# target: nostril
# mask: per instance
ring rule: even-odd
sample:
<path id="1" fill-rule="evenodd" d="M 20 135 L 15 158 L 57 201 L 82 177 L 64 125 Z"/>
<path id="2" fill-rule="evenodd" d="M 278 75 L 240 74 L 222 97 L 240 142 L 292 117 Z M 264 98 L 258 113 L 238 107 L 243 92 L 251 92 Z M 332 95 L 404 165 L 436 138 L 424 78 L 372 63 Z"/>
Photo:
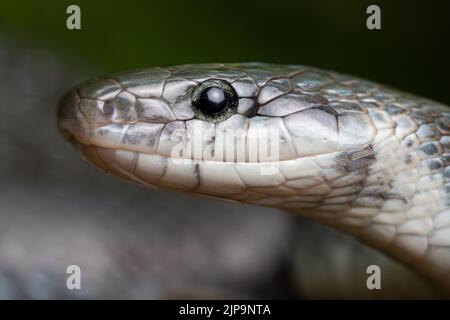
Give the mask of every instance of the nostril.
<path id="1" fill-rule="evenodd" d="M 111 117 L 112 116 L 114 112 L 114 107 L 110 104 L 112 103 L 106 102 L 103 106 L 102 110 L 103 114 L 107 117 Z"/>

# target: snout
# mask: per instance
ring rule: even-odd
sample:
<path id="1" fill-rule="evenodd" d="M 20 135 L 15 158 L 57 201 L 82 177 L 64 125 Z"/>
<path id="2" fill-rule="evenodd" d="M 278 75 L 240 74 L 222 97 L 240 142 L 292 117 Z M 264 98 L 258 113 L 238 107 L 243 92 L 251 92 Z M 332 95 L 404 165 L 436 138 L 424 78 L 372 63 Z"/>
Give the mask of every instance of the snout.
<path id="1" fill-rule="evenodd" d="M 57 117 L 58 123 L 58 127 L 61 134 L 64 139 L 72 143 L 80 143 L 88 145 L 89 143 L 89 125 L 86 119 L 80 110 L 80 99 L 78 95 L 75 90 L 71 90 L 62 98 L 59 105 Z"/>

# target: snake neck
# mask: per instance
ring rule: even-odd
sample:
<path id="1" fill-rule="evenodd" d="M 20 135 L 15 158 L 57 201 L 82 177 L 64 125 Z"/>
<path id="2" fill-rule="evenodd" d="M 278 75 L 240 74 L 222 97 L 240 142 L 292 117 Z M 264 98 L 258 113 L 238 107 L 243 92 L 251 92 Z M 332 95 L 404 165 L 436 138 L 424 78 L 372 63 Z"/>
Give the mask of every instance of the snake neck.
<path id="1" fill-rule="evenodd" d="M 450 190 L 450 169 L 449 165 L 450 154 L 446 153 L 448 137 L 439 132 L 436 124 L 417 126 L 413 131 L 399 137 L 398 131 L 393 128 L 379 130 L 372 143 L 357 150 L 316 157 L 312 160 L 320 167 L 321 172 L 317 174 L 329 189 L 327 198 L 317 206 L 310 208 L 301 204 L 292 209 L 325 224 L 341 229 L 357 237 L 367 244 L 405 263 L 446 290 L 450 287 L 450 213 L 448 197 Z"/>

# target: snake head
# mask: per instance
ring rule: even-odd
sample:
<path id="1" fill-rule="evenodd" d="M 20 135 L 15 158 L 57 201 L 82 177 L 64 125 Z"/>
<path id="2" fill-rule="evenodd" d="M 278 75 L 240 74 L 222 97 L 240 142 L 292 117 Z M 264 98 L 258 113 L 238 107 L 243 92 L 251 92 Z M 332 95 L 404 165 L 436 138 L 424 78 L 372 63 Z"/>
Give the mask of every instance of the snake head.
<path id="1" fill-rule="evenodd" d="M 288 66 L 253 63 L 239 64 L 218 64 L 184 65 L 164 69 L 156 68 L 122 72 L 87 81 L 72 89 L 62 100 L 59 110 L 59 128 L 65 138 L 75 144 L 87 160 L 105 171 L 140 184 L 180 190 L 190 193 L 271 206 L 292 207 L 309 199 L 307 206 L 314 205 L 333 190 L 326 179 L 334 179 L 366 166 L 373 157 L 370 145 L 376 130 L 366 111 L 351 101 L 357 96 L 350 87 L 339 82 L 333 74 L 301 66 Z"/>

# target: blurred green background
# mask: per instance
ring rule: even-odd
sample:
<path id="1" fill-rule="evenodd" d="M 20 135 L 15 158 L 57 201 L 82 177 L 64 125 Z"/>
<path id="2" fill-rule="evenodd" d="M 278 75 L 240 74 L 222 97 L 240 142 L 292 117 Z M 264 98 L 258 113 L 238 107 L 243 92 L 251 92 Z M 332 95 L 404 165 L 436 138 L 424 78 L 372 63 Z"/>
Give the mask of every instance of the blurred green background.
<path id="1" fill-rule="evenodd" d="M 118 2 L 106 1 L 3 1 L 0 5 L 0 31 L 26 43 L 33 42 L 66 56 L 94 65 L 107 72 L 136 67 L 205 62 L 252 61 L 305 64 L 353 74 L 371 79 L 450 104 L 449 76 L 450 70 L 450 24 L 446 1 L 287 1 L 260 0 L 222 1 L 145 1 L 131 0 Z M 71 4 L 80 5 L 82 13 L 82 31 L 70 31 L 66 29 L 66 7 Z M 366 7 L 371 4 L 379 4 L 382 12 L 382 30 L 371 31 L 366 28 Z"/>

